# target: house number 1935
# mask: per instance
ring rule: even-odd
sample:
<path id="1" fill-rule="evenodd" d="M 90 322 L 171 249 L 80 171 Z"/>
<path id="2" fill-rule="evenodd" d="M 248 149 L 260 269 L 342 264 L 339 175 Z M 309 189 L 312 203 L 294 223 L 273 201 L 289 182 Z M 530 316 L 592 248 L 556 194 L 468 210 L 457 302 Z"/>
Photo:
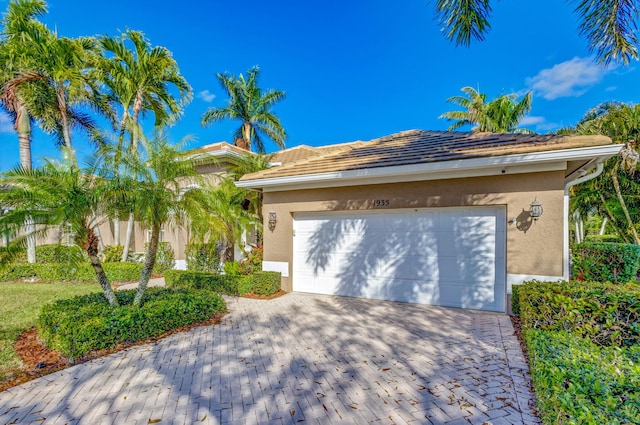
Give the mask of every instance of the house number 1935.
<path id="1" fill-rule="evenodd" d="M 377 199 L 373 201 L 373 206 L 376 207 L 385 207 L 390 205 L 390 201 L 387 199 Z"/>

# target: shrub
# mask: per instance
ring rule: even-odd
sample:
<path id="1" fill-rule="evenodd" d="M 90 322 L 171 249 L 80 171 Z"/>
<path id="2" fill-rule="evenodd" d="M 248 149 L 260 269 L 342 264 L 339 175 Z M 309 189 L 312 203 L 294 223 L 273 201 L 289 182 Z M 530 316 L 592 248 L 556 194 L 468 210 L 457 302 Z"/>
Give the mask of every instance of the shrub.
<path id="1" fill-rule="evenodd" d="M 224 263 L 223 270 L 225 275 L 240 275 L 240 267 L 238 262 L 236 261 L 228 261 Z"/>
<path id="2" fill-rule="evenodd" d="M 613 347 L 598 347 L 590 341 L 564 332 L 550 332 L 535 330 L 528 330 L 523 334 L 528 348 L 532 379 L 536 392 L 541 419 L 546 424 L 640 424 L 640 345 L 621 349 Z"/>
<path id="3" fill-rule="evenodd" d="M 165 282 L 167 287 L 174 288 L 207 289 L 216 292 L 228 295 L 242 295 L 252 291 L 253 281 L 250 276 L 230 275 L 219 275 L 208 273 L 187 271 L 175 270 L 165 272 Z"/>
<path id="4" fill-rule="evenodd" d="M 260 295 L 272 295 L 279 291 L 281 287 L 281 272 L 265 272 L 257 271 L 253 273 L 253 293 Z"/>
<path id="5" fill-rule="evenodd" d="M 579 280 L 594 281 L 626 282 L 635 280 L 640 264 L 640 246 L 632 244 L 602 243 L 584 243 L 575 245 L 572 251 L 573 271 L 574 277 Z"/>
<path id="6" fill-rule="evenodd" d="M 47 283 L 64 282 L 90 282 L 97 283 L 97 280 L 94 269 L 88 264 L 63 264 L 53 263 L 51 264 L 14 264 L 0 270 L 0 281 L 33 280 Z M 121 282 L 134 281 L 140 278 L 142 268 L 142 264 L 132 263 L 104 263 L 103 267 L 107 276 L 111 282 Z"/>
<path id="7" fill-rule="evenodd" d="M 165 271 L 172 270 L 175 266 L 175 257 L 174 252 L 169 242 L 160 242 L 158 246 L 156 257 L 156 261 L 154 265 L 153 272 L 156 273 L 164 273 Z M 146 251 L 148 252 L 148 243 L 145 246 Z"/>
<path id="8" fill-rule="evenodd" d="M 587 241 L 585 242 L 604 243 L 624 243 L 624 241 L 617 235 L 613 234 L 609 234 L 601 235 L 597 234 L 593 235 L 587 235 L 585 239 Z"/>
<path id="9" fill-rule="evenodd" d="M 217 273 L 220 266 L 220 254 L 216 243 L 200 243 L 202 244 L 193 243 L 186 246 L 186 260 L 187 270 L 192 271 L 200 272 Z"/>
<path id="10" fill-rule="evenodd" d="M 512 293 L 511 302 L 512 310 L 512 314 L 518 316 L 520 315 L 520 285 L 512 285 Z"/>
<path id="11" fill-rule="evenodd" d="M 86 255 L 81 248 L 75 245 L 47 244 L 36 246 L 36 261 L 38 264 L 59 263 L 64 263 L 76 261 L 81 261 L 86 258 Z M 21 263 L 28 264 L 26 251 L 22 251 L 15 260 L 16 263 Z"/>
<path id="12" fill-rule="evenodd" d="M 263 247 L 256 247 L 252 248 L 247 257 L 243 260 L 239 262 L 239 273 L 244 275 L 248 275 L 258 271 L 262 271 L 263 251 Z"/>
<path id="13" fill-rule="evenodd" d="M 92 294 L 59 301 L 44 306 L 38 318 L 38 333 L 48 347 L 55 349 L 72 359 L 77 359 L 93 350 L 114 348 L 118 343 L 131 343 L 159 336 L 170 330 L 209 319 L 216 313 L 226 311 L 226 305 L 223 299 L 214 292 L 182 289 L 148 288 L 141 307 L 132 306 L 135 290 L 116 292 L 121 307 L 111 307 L 102 294 Z"/>
<path id="14" fill-rule="evenodd" d="M 523 329 L 538 329 L 552 331 L 568 331 L 578 336 L 588 338 L 599 345 L 627 346 L 640 343 L 640 286 L 634 283 L 624 284 L 601 283 L 593 282 L 554 283 L 531 281 L 520 286 L 519 305 Z"/>
<path id="15" fill-rule="evenodd" d="M 120 262 L 123 254 L 124 248 L 122 245 L 106 245 L 103 251 L 103 258 L 104 256 L 103 262 L 107 263 L 114 262 Z"/>

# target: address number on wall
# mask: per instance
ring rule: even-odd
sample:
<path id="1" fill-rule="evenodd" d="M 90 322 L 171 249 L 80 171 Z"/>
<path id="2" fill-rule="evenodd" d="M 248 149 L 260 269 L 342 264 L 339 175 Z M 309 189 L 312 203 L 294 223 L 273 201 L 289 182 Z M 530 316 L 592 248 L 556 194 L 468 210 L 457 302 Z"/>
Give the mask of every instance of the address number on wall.
<path id="1" fill-rule="evenodd" d="M 383 207 L 390 206 L 390 201 L 387 199 L 375 199 L 377 200 L 373 200 L 373 206 L 376 207 Z"/>

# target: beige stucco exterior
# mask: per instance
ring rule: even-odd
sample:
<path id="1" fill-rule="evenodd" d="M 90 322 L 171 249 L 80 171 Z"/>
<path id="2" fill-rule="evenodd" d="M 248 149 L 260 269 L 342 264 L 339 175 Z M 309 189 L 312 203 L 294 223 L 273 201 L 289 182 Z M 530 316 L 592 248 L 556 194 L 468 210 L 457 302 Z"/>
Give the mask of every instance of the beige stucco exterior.
<path id="1" fill-rule="evenodd" d="M 507 274 L 556 276 L 561 279 L 563 272 L 563 225 L 564 171 L 555 171 L 523 174 L 399 183 L 271 192 L 264 193 L 264 261 L 288 262 L 289 277 L 283 277 L 282 288 L 287 291 L 292 291 L 293 229 L 293 217 L 296 212 L 311 212 L 384 209 L 501 205 L 506 207 L 507 220 L 515 219 L 515 223 L 507 225 Z M 536 197 L 544 205 L 544 215 L 534 224 L 528 214 L 529 205 Z M 275 229 L 269 230 L 268 220 L 269 212 L 276 212 L 277 218 Z M 389 205 L 382 208 L 374 208 L 374 200 L 389 200 Z"/>

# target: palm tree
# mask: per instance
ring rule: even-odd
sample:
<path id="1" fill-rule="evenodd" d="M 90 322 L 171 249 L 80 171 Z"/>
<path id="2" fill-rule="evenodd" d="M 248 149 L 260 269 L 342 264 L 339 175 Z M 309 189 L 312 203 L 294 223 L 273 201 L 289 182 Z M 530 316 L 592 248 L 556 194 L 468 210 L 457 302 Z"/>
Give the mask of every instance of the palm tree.
<path id="1" fill-rule="evenodd" d="M 17 167 L 3 174 L 0 178 L 0 186 L 4 186 L 6 190 L 0 190 L 0 203 L 10 209 L 0 216 L 0 228 L 13 234 L 19 234 L 26 220 L 30 220 L 37 225 L 37 235 L 44 236 L 49 231 L 62 225 L 70 225 L 75 244 L 85 250 L 105 296 L 112 306 L 118 303 L 98 256 L 98 239 L 94 229 L 97 225 L 95 219 L 104 201 L 103 194 L 109 191 L 108 186 L 109 182 L 96 175 L 94 166 L 81 170 L 69 159 L 60 163 L 48 161 L 41 167 L 34 169 L 27 169 L 23 167 Z M 0 264 L 5 264 L 13 259 L 13 255 L 26 244 L 26 235 L 12 239 L 8 245 L 0 251 Z"/>
<path id="2" fill-rule="evenodd" d="M 620 61 L 626 64 L 632 59 L 638 59 L 638 38 L 635 31 L 638 17 L 636 2 L 631 0 L 610 0 L 606 1 L 585 0 L 577 2 L 575 11 L 579 18 L 579 25 L 580 33 L 587 38 L 590 49 L 594 50 L 598 59 L 605 64 L 615 61 Z M 458 45 L 469 45 L 472 39 L 482 40 L 490 28 L 491 0 L 479 0 L 475 1 L 461 0 L 436 0 L 436 12 L 439 16 L 443 30 L 447 38 L 454 41 Z"/>
<path id="3" fill-rule="evenodd" d="M 120 155 L 127 153 L 136 155 L 137 151 L 140 117 L 148 111 L 154 114 L 156 127 L 172 123 L 181 114 L 183 107 L 192 99 L 192 89 L 180 72 L 178 65 L 168 49 L 160 46 L 152 47 L 141 31 L 126 30 L 120 37 L 103 36 L 99 40 L 103 55 L 97 68 L 100 78 L 108 89 L 110 97 L 118 104 L 121 111 L 118 127 L 119 135 L 118 143 Z M 133 229 L 133 219 L 130 214 L 128 222 L 123 252 L 122 261 L 127 260 Z M 125 147 L 124 140 L 127 130 L 130 134 L 130 143 Z M 115 242 L 119 244 L 119 230 L 114 230 Z M 179 97 L 173 95 L 171 88 L 178 89 Z M 115 220 L 114 229 L 119 229 L 119 221 Z"/>
<path id="4" fill-rule="evenodd" d="M 279 118 L 270 111 L 274 105 L 285 97 L 285 92 L 269 89 L 264 94 L 257 84 L 260 69 L 256 66 L 248 70 L 246 79 L 241 73 L 238 78 L 225 73 L 216 75 L 220 84 L 229 97 L 227 106 L 223 108 L 212 107 L 206 110 L 202 117 L 201 124 L 206 126 L 218 121 L 227 119 L 238 120 L 241 124 L 234 134 L 236 145 L 244 149 L 251 150 L 252 146 L 260 153 L 264 153 L 265 149 L 262 137 L 266 135 L 282 149 L 285 145 L 286 133 Z"/>
<path id="5" fill-rule="evenodd" d="M 616 102 L 608 102 L 599 105 L 589 110 L 575 128 L 574 132 L 580 134 L 602 134 L 610 137 L 615 141 L 625 144 L 619 155 L 608 162 L 606 166 L 607 172 L 602 176 L 589 182 L 589 187 L 598 193 L 601 203 L 600 208 L 604 210 L 614 224 L 620 223 L 612 212 L 615 208 L 607 198 L 607 194 L 614 192 L 618 207 L 625 219 L 627 228 L 634 243 L 640 245 L 640 240 L 632 214 L 636 216 L 635 211 L 640 205 L 633 205 L 637 208 L 629 208 L 629 203 L 637 204 L 636 194 L 640 188 L 634 177 L 640 157 L 636 149 L 640 140 L 640 104 L 627 104 Z M 625 196 L 625 193 L 633 193 L 634 196 Z M 611 185 L 606 184 L 609 177 Z"/>
<path id="6" fill-rule="evenodd" d="M 451 131 L 467 125 L 475 126 L 473 132 L 517 133 L 532 133 L 529 129 L 518 128 L 518 124 L 531 109 L 532 93 L 528 92 L 519 102 L 516 94 L 502 95 L 490 102 L 486 102 L 486 95 L 471 87 L 463 87 L 462 90 L 467 96 L 454 96 L 447 99 L 447 102 L 463 107 L 463 111 L 451 111 L 443 113 L 439 118 L 455 122 L 447 129 Z"/>
<path id="7" fill-rule="evenodd" d="M 28 103 L 32 106 L 34 97 L 39 97 L 40 103 L 48 103 L 42 100 L 44 92 L 31 90 L 30 102 L 26 99 L 28 84 L 38 80 L 38 75 L 30 71 L 35 65 L 35 58 L 33 52 L 33 41 L 38 35 L 46 32 L 46 27 L 36 19 L 46 12 L 46 2 L 38 0 L 21 0 L 10 2 L 2 22 L 3 32 L 0 41 L 0 103 L 2 107 L 12 118 L 18 136 L 20 163 L 23 169 L 28 170 L 32 169 L 31 140 L 31 131 L 33 115 Z M 27 257 L 29 263 L 36 263 L 36 239 L 32 234 L 35 229 L 32 222 L 27 218 L 25 230 L 29 236 L 27 240 Z"/>
<path id="8" fill-rule="evenodd" d="M 135 306 L 140 304 L 156 261 L 156 256 L 162 227 L 166 225 L 181 226 L 193 214 L 201 208 L 202 195 L 199 187 L 203 186 L 202 179 L 196 170 L 194 161 L 183 152 L 179 152 L 179 146 L 170 144 L 163 133 L 157 133 L 149 140 L 141 139 L 142 150 L 140 155 L 129 155 L 121 158 L 121 166 L 124 171 L 118 174 L 117 178 L 124 189 L 122 193 L 133 193 L 132 202 L 134 217 L 147 228 L 151 230 L 150 240 L 144 263 L 141 277 L 134 301 Z M 111 158 L 115 155 L 115 149 L 111 145 Z M 183 190 L 186 186 L 190 190 Z"/>

